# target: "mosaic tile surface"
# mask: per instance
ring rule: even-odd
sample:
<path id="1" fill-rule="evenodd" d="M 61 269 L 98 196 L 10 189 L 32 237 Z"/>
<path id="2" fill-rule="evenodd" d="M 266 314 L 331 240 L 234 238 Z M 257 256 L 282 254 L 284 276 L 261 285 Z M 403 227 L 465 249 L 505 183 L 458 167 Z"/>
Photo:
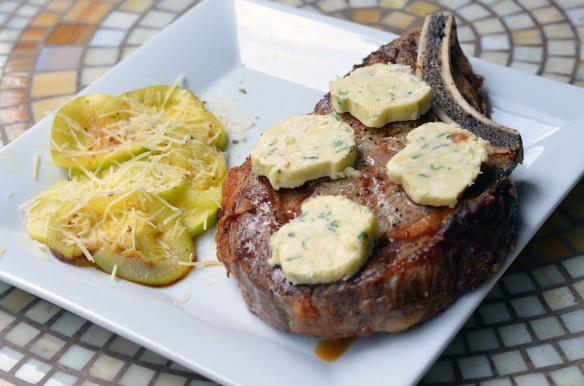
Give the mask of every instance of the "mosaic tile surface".
<path id="1" fill-rule="evenodd" d="M 580 182 L 556 210 L 420 383 L 424 385 L 526 386 L 584 385 L 584 183 Z M 0 148 L 15 139 L 33 124 L 108 70 L 198 2 L 194 0 L 20 0 L 0 1 Z M 459 38 L 466 53 L 516 69 L 584 87 L 584 0 L 274 0 L 279 3 L 341 18 L 400 34 L 421 26 L 423 14 L 446 9 L 457 16 Z M 208 385 L 212 383 L 165 358 L 28 293 L 0 281 L 0 385 L 79 385 Z"/>

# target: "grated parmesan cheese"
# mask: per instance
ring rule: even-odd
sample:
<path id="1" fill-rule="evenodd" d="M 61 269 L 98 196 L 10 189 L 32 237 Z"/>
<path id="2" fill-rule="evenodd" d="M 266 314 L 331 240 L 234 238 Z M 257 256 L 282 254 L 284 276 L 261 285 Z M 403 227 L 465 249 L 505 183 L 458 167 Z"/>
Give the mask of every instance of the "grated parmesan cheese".
<path id="1" fill-rule="evenodd" d="M 116 279 L 117 266 L 118 268 L 117 264 L 114 264 L 112 270 L 111 274 L 110 275 L 110 280 L 115 283 Z"/>
<path id="2" fill-rule="evenodd" d="M 40 162 L 40 156 L 37 152 L 37 154 L 35 154 L 32 172 L 32 177 L 35 181 L 38 177 Z"/>

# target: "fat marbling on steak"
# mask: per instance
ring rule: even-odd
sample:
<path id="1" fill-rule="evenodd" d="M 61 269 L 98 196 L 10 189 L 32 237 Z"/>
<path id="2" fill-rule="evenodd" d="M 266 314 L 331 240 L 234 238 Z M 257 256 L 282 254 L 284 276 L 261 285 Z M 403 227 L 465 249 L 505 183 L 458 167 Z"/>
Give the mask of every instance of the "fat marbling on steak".
<path id="1" fill-rule="evenodd" d="M 475 288 L 497 271 L 503 258 L 514 247 L 517 200 L 515 186 L 508 176 L 523 157 L 521 138 L 517 132 L 494 123 L 486 118 L 486 101 L 479 91 L 484 79 L 473 73 L 471 65 L 458 45 L 453 17 L 434 14 L 427 17 L 422 31 L 405 35 L 371 53 L 358 67 L 379 63 L 397 63 L 409 65 L 433 87 L 432 109 L 418 120 L 391 123 L 379 129 L 367 128 L 348 113 L 338 115 L 355 130 L 358 155 L 355 167 L 360 174 L 337 180 L 326 178 L 310 181 L 298 188 L 274 190 L 266 178 L 253 173 L 249 157 L 241 166 L 232 168 L 223 186 L 223 199 L 216 238 L 218 258 L 236 279 L 249 310 L 274 327 L 286 331 L 329 339 L 353 336 L 368 336 L 377 332 L 399 332 L 416 325 L 447 307 L 460 295 Z M 326 284 L 293 285 L 284 276 L 280 268 L 267 263 L 271 256 L 270 237 L 282 226 L 300 214 L 300 205 L 305 199 L 319 195 L 341 195 L 370 208 L 376 216 L 382 233 L 366 265 L 351 279 Z M 411 201 L 400 186 L 390 181 L 385 168 L 387 161 L 405 146 L 405 137 L 410 130 L 429 121 L 454 121 L 490 141 L 489 159 L 475 183 L 465 192 L 455 208 L 418 205 Z M 314 114 L 332 113 L 330 95 L 326 95 L 315 107 Z"/>

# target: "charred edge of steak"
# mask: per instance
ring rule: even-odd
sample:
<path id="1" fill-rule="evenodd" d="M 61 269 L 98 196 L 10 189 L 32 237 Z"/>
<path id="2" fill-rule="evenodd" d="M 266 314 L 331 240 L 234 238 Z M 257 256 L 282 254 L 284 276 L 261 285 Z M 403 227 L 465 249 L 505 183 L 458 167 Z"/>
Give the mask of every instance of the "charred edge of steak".
<path id="1" fill-rule="evenodd" d="M 426 17 L 420 38 L 416 71 L 432 87 L 432 110 L 445 122 L 454 121 L 462 127 L 471 131 L 480 137 L 490 142 L 490 164 L 508 175 L 513 171 L 517 164 L 523 161 L 523 147 L 520 134 L 516 130 L 505 127 L 489 119 L 470 105 L 460 92 L 460 85 L 454 80 L 451 56 L 460 56 L 461 49 L 457 39 L 455 19 L 452 15 L 431 14 Z"/>
<path id="2" fill-rule="evenodd" d="M 496 173 L 486 174 L 465 196 L 455 209 L 432 210 L 430 217 L 436 216 L 438 230 L 434 231 L 436 225 L 424 226 L 425 218 L 421 220 L 422 224 L 404 224 L 385 235 L 376 247 L 369 261 L 357 275 L 348 280 L 326 284 L 294 286 L 286 280 L 279 268 L 268 265 L 270 255 L 269 236 L 288 221 L 286 207 L 296 207 L 292 202 L 298 200 L 297 206 L 320 185 L 314 184 L 311 188 L 275 193 L 265 178 L 254 175 L 248 159 L 242 166 L 232 169 L 229 178 L 245 184 L 236 192 L 237 200 L 231 201 L 232 207 L 224 207 L 217 237 L 219 258 L 236 278 L 248 309 L 273 327 L 286 331 L 329 339 L 351 336 L 369 336 L 378 332 L 399 332 L 415 326 L 444 309 L 458 297 L 481 284 L 499 269 L 501 261 L 514 244 L 517 209 L 515 187 L 508 178 L 500 178 Z M 411 230 L 416 227 L 421 228 L 417 233 Z"/>

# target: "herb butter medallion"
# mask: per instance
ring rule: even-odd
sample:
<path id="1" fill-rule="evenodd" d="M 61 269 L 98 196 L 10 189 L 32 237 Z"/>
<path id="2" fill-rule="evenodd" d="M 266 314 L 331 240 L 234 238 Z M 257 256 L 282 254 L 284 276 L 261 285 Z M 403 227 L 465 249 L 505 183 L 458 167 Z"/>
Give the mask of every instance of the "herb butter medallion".
<path id="1" fill-rule="evenodd" d="M 366 126 L 379 128 L 391 122 L 417 119 L 431 107 L 431 87 L 421 79 L 413 74 L 409 66 L 398 64 L 385 64 L 377 63 L 372 65 L 355 69 L 346 77 L 330 82 L 330 92 L 333 108 L 338 112 L 348 112 L 356 118 Z"/>
<path id="2" fill-rule="evenodd" d="M 487 152 L 488 142 L 478 137 L 471 132 L 461 128 L 457 125 L 435 122 L 422 125 L 411 131 L 407 136 L 407 146 L 390 159 L 387 165 L 387 173 L 392 181 L 403 186 L 404 191 L 416 203 L 425 205 L 440 206 L 444 205 L 453 207 L 457 202 L 460 195 L 466 188 L 472 185 L 480 172 L 481 164 L 487 160 Z"/>
<path id="3" fill-rule="evenodd" d="M 270 244 L 272 251 L 271 265 L 280 265 L 285 277 L 294 284 L 310 284 L 327 283 L 350 278 L 365 264 L 372 250 L 377 234 L 377 221 L 370 209 L 341 196 L 320 196 L 306 200 L 302 205 L 302 214 L 283 226 L 271 237 Z"/>
<path id="4" fill-rule="evenodd" d="M 272 186 L 276 189 L 297 187 L 310 180 L 322 177 L 329 177 L 335 179 L 344 177 L 344 170 L 353 165 L 356 158 L 356 148 L 353 129 L 347 124 L 339 120 L 333 115 L 304 115 L 285 118 L 268 129 L 260 138 L 250 155 L 253 171 L 268 178 Z"/>

